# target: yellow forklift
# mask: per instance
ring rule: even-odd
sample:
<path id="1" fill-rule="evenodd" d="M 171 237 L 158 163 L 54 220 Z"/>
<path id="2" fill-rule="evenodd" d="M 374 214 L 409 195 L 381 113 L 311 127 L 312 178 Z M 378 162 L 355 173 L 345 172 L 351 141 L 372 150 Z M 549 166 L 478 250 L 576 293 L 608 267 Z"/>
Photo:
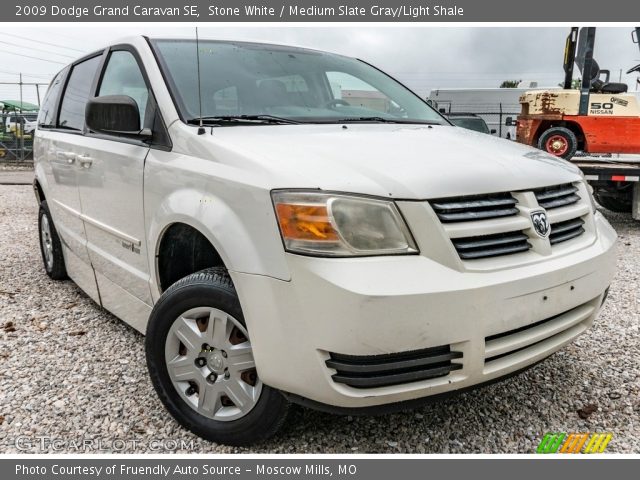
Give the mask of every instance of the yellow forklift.
<path id="1" fill-rule="evenodd" d="M 610 210 L 621 212 L 633 211 L 633 217 L 640 220 L 640 160 L 633 160 L 628 154 L 640 155 L 640 98 L 634 93 L 628 91 L 628 84 L 610 82 L 610 70 L 602 70 L 593 56 L 596 32 L 596 27 L 572 27 L 566 40 L 563 66 L 565 73 L 563 88 L 529 91 L 520 96 L 521 112 L 517 119 L 516 138 L 519 142 L 537 147 L 551 154 L 570 160 L 582 169 L 593 188 L 595 196 L 599 203 Z M 580 89 L 573 88 L 574 65 L 578 66 L 582 75 Z M 640 27 L 636 27 L 631 36 L 634 43 L 638 43 L 640 36 Z M 628 69 L 627 74 L 640 73 L 640 64 Z M 574 156 L 579 150 L 583 158 Z"/>

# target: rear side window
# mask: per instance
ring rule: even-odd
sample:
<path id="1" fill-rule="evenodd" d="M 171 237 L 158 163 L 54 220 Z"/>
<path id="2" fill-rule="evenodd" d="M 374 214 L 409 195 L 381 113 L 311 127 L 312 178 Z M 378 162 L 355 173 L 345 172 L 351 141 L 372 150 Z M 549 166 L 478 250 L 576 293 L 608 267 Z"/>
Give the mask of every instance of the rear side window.
<path id="1" fill-rule="evenodd" d="M 63 74 L 64 70 L 57 74 L 52 81 L 49 86 L 43 102 L 40 109 L 38 119 L 38 127 L 50 128 L 55 127 L 56 111 L 56 103 L 61 90 Z"/>
<path id="2" fill-rule="evenodd" d="M 149 92 L 145 81 L 136 59 L 129 51 L 119 50 L 111 53 L 102 79 L 98 94 L 99 96 L 114 95 L 125 95 L 134 99 L 137 103 L 140 114 L 140 125 L 144 127 L 149 98 Z"/>
<path id="3" fill-rule="evenodd" d="M 100 62 L 101 56 L 95 56 L 74 66 L 65 90 L 61 105 L 58 124 L 58 128 L 81 131 L 84 129 L 85 121 L 85 109 L 91 90 L 96 72 Z"/>

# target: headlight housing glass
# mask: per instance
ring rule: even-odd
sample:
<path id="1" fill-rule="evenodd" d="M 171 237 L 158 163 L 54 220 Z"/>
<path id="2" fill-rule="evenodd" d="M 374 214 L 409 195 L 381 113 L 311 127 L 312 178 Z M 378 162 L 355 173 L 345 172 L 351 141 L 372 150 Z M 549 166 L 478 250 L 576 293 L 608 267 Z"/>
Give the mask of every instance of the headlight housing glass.
<path id="1" fill-rule="evenodd" d="M 415 242 L 401 214 L 393 201 L 353 195 L 316 192 L 288 191 L 273 191 L 272 197 L 281 233 L 285 247 L 289 252 L 318 256 L 331 256 L 335 257 L 412 254 L 418 253 Z"/>

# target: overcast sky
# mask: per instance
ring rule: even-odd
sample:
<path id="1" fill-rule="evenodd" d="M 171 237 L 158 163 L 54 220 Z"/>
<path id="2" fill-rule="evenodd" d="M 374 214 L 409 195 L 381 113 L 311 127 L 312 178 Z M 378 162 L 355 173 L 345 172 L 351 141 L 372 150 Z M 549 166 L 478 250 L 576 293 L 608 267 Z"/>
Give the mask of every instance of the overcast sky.
<path id="1" fill-rule="evenodd" d="M 252 40 L 311 47 L 362 58 L 393 75 L 424 97 L 434 88 L 459 87 L 497 87 L 504 79 L 537 80 L 540 86 L 556 85 L 563 79 L 562 62 L 564 43 L 569 27 L 552 28 L 542 27 L 531 28 L 515 27 L 506 28 L 486 27 L 462 28 L 437 27 L 234 27 L 198 26 L 201 38 Z M 142 34 L 194 36 L 194 27 L 120 25 L 114 26 L 11 27 L 4 25 L 0 34 L 0 81 L 17 81 L 17 73 L 23 72 L 25 82 L 47 82 L 54 73 L 76 57 L 106 45 L 123 36 Z M 626 76 L 623 72 L 640 62 L 639 45 L 631 43 L 631 27 L 602 28 L 597 31 L 595 55 L 602 69 L 610 69 L 616 82 L 622 68 L 622 81 L 628 82 L 631 90 L 636 90 L 636 76 Z M 0 85 L 0 99 L 18 98 L 18 90 L 13 86 Z M 34 101 L 36 91 L 25 86 L 25 100 Z"/>

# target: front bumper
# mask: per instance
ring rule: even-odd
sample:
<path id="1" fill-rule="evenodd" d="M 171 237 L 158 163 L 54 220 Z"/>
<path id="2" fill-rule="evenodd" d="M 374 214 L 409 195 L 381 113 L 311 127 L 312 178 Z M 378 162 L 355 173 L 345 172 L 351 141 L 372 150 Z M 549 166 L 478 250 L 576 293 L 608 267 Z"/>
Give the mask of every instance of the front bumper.
<path id="1" fill-rule="evenodd" d="M 406 401 L 467 388 L 513 373 L 539 361 L 566 345 L 592 325 L 614 273 L 616 233 L 599 214 L 594 218 L 597 235 L 593 243 L 576 251 L 533 264 L 493 271 L 460 271 L 447 267 L 424 256 L 383 257 L 351 259 L 323 259 L 288 255 L 292 281 L 286 282 L 269 277 L 231 272 L 242 306 L 252 341 L 259 376 L 266 385 L 321 403 L 343 408 L 360 408 Z M 358 388 L 333 380 L 336 370 L 326 366 L 331 354 L 365 357 L 420 350 L 445 346 L 462 355 L 451 360 L 457 367 L 444 376 L 380 387 Z"/>

